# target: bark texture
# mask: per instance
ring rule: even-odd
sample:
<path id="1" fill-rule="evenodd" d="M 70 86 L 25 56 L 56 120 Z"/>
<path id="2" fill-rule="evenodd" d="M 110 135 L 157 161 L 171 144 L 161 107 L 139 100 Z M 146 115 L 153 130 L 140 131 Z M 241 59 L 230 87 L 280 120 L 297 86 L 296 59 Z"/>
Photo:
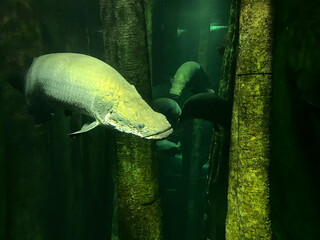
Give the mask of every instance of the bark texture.
<path id="1" fill-rule="evenodd" d="M 271 0 L 261 0 L 257 1 L 249 0 L 243 0 L 240 9 L 239 36 L 239 51 L 237 61 L 231 134 L 230 162 L 228 200 L 228 209 L 226 225 L 226 239 L 271 239 L 271 232 L 269 202 L 269 186 L 268 173 L 270 153 L 270 136 L 269 123 L 271 99 L 272 24 L 273 18 Z"/>
<path id="2" fill-rule="evenodd" d="M 211 239 L 218 240 L 225 239 L 225 225 L 227 210 L 227 200 L 228 178 L 229 162 L 230 134 L 230 129 L 220 129 L 220 131 L 214 131 L 212 142 L 212 147 L 210 152 L 209 163 L 208 185 L 207 192 L 206 215 L 207 216 L 206 223 L 206 233 L 207 239 Z M 228 31 L 226 36 L 226 40 L 224 53 L 221 72 L 221 76 L 219 86 L 218 95 L 230 102 L 232 102 L 236 67 L 239 23 L 240 0 L 233 0 L 231 4 Z"/>
<path id="3" fill-rule="evenodd" d="M 153 145 L 150 141 L 144 140 L 130 135 L 118 134 L 116 138 L 117 148 L 117 156 L 116 165 L 117 169 L 116 180 L 116 187 L 118 202 L 118 221 L 119 235 L 120 239 L 128 240 L 135 239 L 139 240 L 150 239 L 161 239 L 161 219 L 160 200 L 158 190 L 157 165 L 154 160 Z M 127 81 L 136 86 L 137 90 L 146 101 L 150 103 L 151 97 L 151 88 L 149 64 L 144 1 L 126 0 L 101 0 L 101 18 L 103 23 L 104 41 L 107 62 L 114 67 L 124 76 Z"/>
<path id="4" fill-rule="evenodd" d="M 153 56 L 153 45 L 152 47 L 153 39 L 153 31 L 152 33 L 153 25 L 153 14 L 154 4 L 154 0 L 144 0 L 145 12 L 146 26 L 147 36 L 148 50 L 149 60 L 150 70 L 151 84 L 152 86 L 153 70 L 153 60 L 152 62 Z"/>

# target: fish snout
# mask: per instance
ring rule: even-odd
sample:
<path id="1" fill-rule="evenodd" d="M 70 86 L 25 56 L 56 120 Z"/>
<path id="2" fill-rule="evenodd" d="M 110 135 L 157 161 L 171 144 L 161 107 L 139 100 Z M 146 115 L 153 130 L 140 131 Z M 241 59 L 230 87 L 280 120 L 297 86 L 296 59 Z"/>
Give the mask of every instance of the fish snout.
<path id="1" fill-rule="evenodd" d="M 167 138 L 173 131 L 172 127 L 171 129 L 171 124 L 170 127 L 162 131 L 158 132 L 157 133 L 145 136 L 144 138 L 149 139 L 156 139 L 158 140 Z"/>

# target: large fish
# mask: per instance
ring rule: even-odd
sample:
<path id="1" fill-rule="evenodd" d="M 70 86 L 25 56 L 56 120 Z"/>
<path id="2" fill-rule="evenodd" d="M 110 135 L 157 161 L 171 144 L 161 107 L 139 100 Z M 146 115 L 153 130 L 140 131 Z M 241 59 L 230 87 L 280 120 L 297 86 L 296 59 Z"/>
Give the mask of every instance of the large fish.
<path id="1" fill-rule="evenodd" d="M 122 132 L 133 134 L 146 139 L 162 139 L 171 134 L 172 130 L 171 126 L 165 116 L 152 110 L 150 106 L 143 100 L 133 85 L 129 84 L 117 71 L 107 64 L 93 57 L 81 54 L 69 53 L 55 53 L 41 56 L 35 59 L 27 73 L 25 91 L 27 103 L 31 109 L 36 107 L 39 103 L 49 106 L 59 105 L 69 110 L 73 110 L 92 117 L 95 119 L 91 124 L 85 124 L 79 131 L 69 134 L 72 136 L 86 132 L 94 128 L 99 125 L 110 126 Z"/>

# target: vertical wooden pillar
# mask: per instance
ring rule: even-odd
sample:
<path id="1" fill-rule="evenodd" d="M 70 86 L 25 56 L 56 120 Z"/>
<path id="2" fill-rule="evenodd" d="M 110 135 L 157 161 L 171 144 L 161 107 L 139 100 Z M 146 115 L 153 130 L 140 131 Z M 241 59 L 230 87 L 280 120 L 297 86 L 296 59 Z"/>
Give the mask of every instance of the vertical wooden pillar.
<path id="1" fill-rule="evenodd" d="M 206 214 L 207 218 L 206 223 L 206 236 L 208 240 L 225 240 L 225 224 L 227 212 L 227 200 L 228 178 L 229 165 L 230 133 L 230 129 L 222 129 L 219 131 L 215 131 L 212 140 L 212 149 L 210 153 L 209 162 L 208 184 L 207 195 Z M 236 67 L 239 25 L 239 18 L 240 0 L 232 0 L 230 10 L 229 25 L 227 34 L 220 78 L 218 95 L 230 102 L 233 100 L 234 84 Z"/>
<path id="2" fill-rule="evenodd" d="M 116 162 L 117 171 L 116 178 L 116 187 L 118 203 L 118 218 L 119 238 L 125 240 L 154 240 L 161 239 L 161 219 L 160 200 L 158 190 L 157 165 L 154 159 L 153 149 L 151 141 L 145 140 L 132 135 L 118 133 L 116 140 L 117 145 Z M 101 0 L 101 16 L 103 25 L 105 50 L 107 62 L 120 72 L 125 78 L 128 81 L 136 86 L 137 90 L 146 101 L 150 103 L 151 99 L 151 87 L 146 25 L 145 18 L 145 3 L 141 0 Z"/>
<path id="3" fill-rule="evenodd" d="M 231 136 L 230 163 L 228 198 L 228 209 L 226 225 L 226 239 L 230 240 L 242 239 L 271 239 L 271 232 L 269 202 L 269 186 L 268 173 L 270 154 L 270 134 L 269 123 L 271 99 L 272 32 L 273 13 L 272 12 L 271 0 L 243 0 L 240 9 L 239 36 L 239 51 L 237 61 L 234 96 Z"/>

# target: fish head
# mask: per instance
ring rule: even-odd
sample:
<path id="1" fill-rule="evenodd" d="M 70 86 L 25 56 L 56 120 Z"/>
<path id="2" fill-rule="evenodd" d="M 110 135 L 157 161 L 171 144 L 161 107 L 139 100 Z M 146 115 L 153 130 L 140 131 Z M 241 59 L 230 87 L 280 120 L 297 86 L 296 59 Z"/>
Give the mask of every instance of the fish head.
<path id="1" fill-rule="evenodd" d="M 114 97 L 112 106 L 103 117 L 100 121 L 103 125 L 111 126 L 119 131 L 126 133 L 132 134 L 146 139 L 163 139 L 169 136 L 173 131 L 170 124 L 164 115 L 154 111 L 141 97 L 135 89 L 128 91 L 122 88 L 121 93 L 116 97 Z"/>

